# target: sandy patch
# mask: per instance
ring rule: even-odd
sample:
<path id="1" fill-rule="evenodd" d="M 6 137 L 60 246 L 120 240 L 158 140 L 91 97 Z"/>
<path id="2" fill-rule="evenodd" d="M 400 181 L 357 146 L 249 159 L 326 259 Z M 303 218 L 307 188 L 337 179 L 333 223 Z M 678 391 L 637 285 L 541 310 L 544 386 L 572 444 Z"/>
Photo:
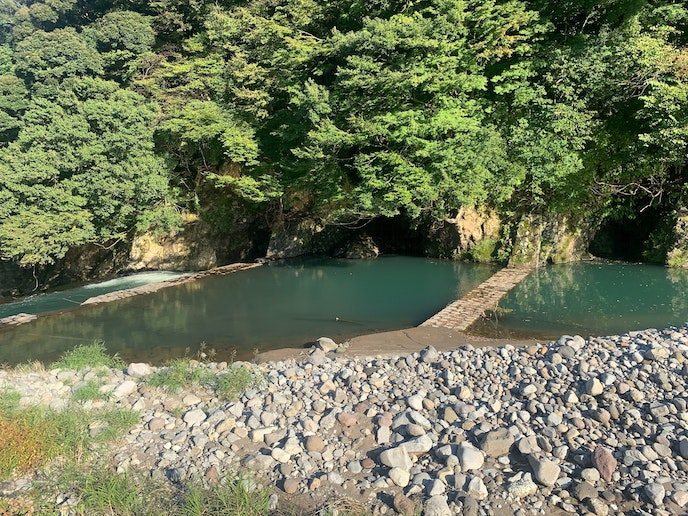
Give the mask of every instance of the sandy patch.
<path id="1" fill-rule="evenodd" d="M 406 355 L 431 345 L 440 351 L 449 351 L 468 344 L 478 347 L 486 347 L 503 346 L 508 344 L 518 347 L 541 343 L 545 341 L 534 339 L 503 339 L 475 336 L 446 328 L 422 327 L 413 327 L 404 329 L 358 336 L 349 340 L 349 347 L 340 355 L 353 357 Z M 257 355 L 254 360 L 259 363 L 270 361 L 278 361 L 307 355 L 309 349 L 299 348 L 284 348 L 264 352 Z"/>

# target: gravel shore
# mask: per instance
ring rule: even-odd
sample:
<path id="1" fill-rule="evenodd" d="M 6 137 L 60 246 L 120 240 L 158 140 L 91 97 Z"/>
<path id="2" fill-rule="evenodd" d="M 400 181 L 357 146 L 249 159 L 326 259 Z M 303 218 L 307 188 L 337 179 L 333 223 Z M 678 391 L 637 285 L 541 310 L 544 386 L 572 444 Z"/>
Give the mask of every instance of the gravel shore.
<path id="1" fill-rule="evenodd" d="M 326 339 L 301 357 L 261 363 L 197 363 L 220 376 L 233 367 L 249 367 L 265 379 L 234 402 L 222 401 L 216 393 L 196 385 L 174 395 L 146 384 L 155 367 L 133 363 L 123 370 L 108 370 L 101 389 L 111 393 L 107 402 L 86 402 L 86 406 L 111 405 L 132 408 L 140 412 L 140 421 L 111 453 L 111 466 L 120 471 L 137 469 L 168 482 L 181 483 L 195 476 L 211 481 L 230 471 L 249 470 L 258 481 L 273 487 L 273 506 L 311 509 L 345 498 L 359 501 L 374 514 L 412 514 L 418 509 L 428 516 L 463 514 L 682 514 L 688 502 L 688 360 L 688 326 L 599 338 L 563 336 L 554 342 L 524 346 L 477 347 L 467 344 L 447 352 L 432 346 L 401 355 L 364 357 L 346 355 L 346 349 Z M 60 410 L 79 386 L 100 374 L 97 370 L 28 372 L 0 370 L 0 389 L 7 385 L 21 393 L 23 404 L 42 403 Z M 4 482 L 0 487 L 1 495 L 18 495 L 31 485 L 30 478 Z"/>

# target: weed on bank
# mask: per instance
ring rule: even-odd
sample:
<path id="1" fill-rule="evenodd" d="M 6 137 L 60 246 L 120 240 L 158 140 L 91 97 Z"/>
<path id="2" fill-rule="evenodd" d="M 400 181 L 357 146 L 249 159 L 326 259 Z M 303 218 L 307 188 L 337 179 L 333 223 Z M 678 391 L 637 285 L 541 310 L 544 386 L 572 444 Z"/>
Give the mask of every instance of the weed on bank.
<path id="1" fill-rule="evenodd" d="M 237 475 L 230 475 L 212 485 L 191 481 L 183 485 L 153 479 L 136 472 L 117 473 L 108 466 L 101 465 L 97 455 L 120 438 L 140 420 L 139 414 L 131 410 L 114 407 L 85 409 L 81 404 L 88 401 L 106 400 L 108 396 L 101 391 L 102 382 L 94 377 L 75 388 L 65 407 L 58 411 L 42 406 L 22 406 L 20 393 L 10 388 L 0 389 L 0 481 L 28 474 L 34 474 L 33 489 L 21 497 L 9 498 L 0 497 L 0 515 L 49 515 L 60 514 L 66 499 L 70 514 L 91 515 L 191 516 L 230 514 L 240 516 L 257 516 L 269 514 L 269 492 L 251 480 Z M 254 372 L 240 364 L 235 364 L 216 374 L 194 361 L 178 359 L 171 362 L 148 378 L 149 385 L 176 392 L 188 386 L 199 385 L 214 389 L 221 399 L 234 400 L 243 391 L 262 380 Z M 122 368 L 125 364 L 116 356 L 107 355 L 104 343 L 95 342 L 90 345 L 81 345 L 64 354 L 50 369 L 77 370 L 101 368 Z M 34 364 L 31 369 L 44 369 Z"/>

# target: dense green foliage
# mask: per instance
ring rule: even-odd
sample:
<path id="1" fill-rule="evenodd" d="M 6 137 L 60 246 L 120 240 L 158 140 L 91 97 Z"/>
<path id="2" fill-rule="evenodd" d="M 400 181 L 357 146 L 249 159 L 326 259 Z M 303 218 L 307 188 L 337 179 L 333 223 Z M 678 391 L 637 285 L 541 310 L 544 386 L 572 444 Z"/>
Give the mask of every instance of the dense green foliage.
<path id="1" fill-rule="evenodd" d="M 461 206 L 488 205 L 505 211 L 544 212 L 590 209 L 603 213 L 619 208 L 619 198 L 632 195 L 635 210 L 662 203 L 677 206 L 685 203 L 688 147 L 688 8 L 679 0 L 623 0 L 552 2 L 536 0 L 316 1 L 309 0 L 171 1 L 0 0 L 0 258 L 14 259 L 27 266 L 54 262 L 70 248 L 89 242 L 107 244 L 142 229 L 173 227 L 178 209 L 204 210 L 202 191 L 214 187 L 220 196 L 284 217 L 296 213 L 315 213 L 331 221 L 348 222 L 401 214 L 413 220 L 454 215 Z"/>

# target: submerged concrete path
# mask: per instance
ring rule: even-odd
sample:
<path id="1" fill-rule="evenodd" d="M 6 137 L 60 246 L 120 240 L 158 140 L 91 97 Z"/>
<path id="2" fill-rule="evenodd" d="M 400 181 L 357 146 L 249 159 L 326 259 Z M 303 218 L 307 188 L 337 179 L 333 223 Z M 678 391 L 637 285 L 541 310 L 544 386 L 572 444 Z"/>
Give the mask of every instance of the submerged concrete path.
<path id="1" fill-rule="evenodd" d="M 488 309 L 495 308 L 499 300 L 515 286 L 521 282 L 533 269 L 533 267 L 507 267 L 500 270 L 483 283 L 424 322 L 419 326 L 427 326 L 439 328 L 447 328 L 464 331 L 472 324 Z"/>

